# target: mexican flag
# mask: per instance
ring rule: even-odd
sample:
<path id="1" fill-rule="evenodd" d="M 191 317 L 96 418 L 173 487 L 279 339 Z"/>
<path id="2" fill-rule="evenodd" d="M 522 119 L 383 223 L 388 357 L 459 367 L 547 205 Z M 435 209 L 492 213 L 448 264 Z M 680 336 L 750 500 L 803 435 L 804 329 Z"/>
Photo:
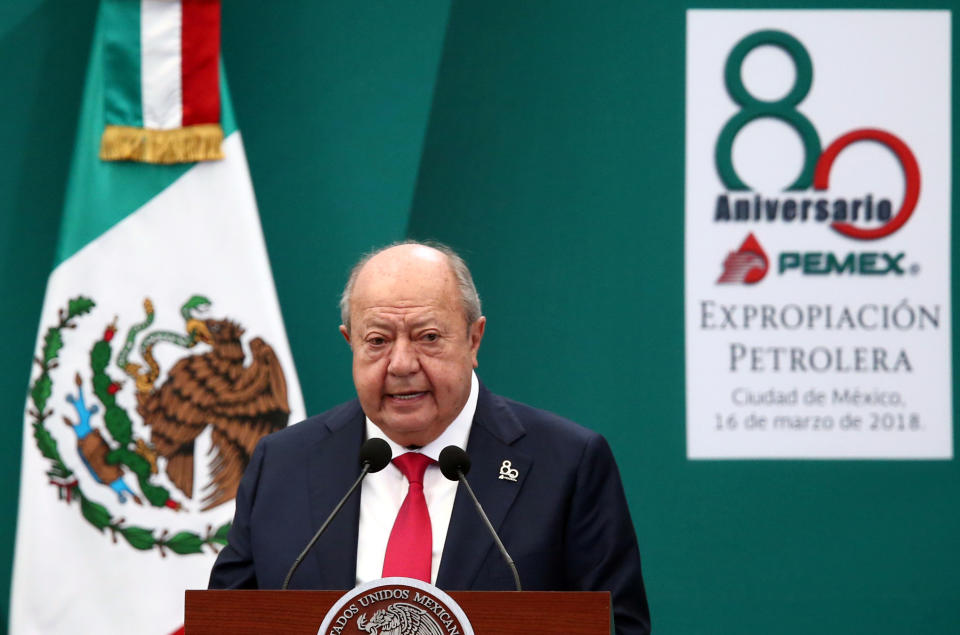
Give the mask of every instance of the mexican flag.
<path id="1" fill-rule="evenodd" d="M 219 2 L 208 0 L 103 0 L 98 18 L 55 262 L 48 281 L 26 403 L 18 525 L 10 615 L 10 633 L 173 633 L 182 627 L 184 589 L 205 588 L 216 553 L 225 543 L 238 482 L 259 437 L 303 418 L 304 406 L 277 299 L 241 139 L 233 116 L 219 60 Z"/>

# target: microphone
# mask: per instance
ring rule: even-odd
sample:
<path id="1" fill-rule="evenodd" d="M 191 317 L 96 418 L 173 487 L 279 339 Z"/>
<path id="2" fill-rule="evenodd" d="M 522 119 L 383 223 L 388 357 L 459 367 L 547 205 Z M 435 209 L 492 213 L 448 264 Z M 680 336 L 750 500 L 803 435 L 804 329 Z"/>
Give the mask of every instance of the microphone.
<path id="1" fill-rule="evenodd" d="M 449 480 L 458 481 L 464 485 L 477 511 L 493 538 L 501 554 L 512 573 L 517 591 L 522 591 L 518 570 L 484 511 L 467 480 L 466 476 L 471 466 L 471 462 L 466 452 L 457 446 L 451 445 L 443 449 L 439 456 L 439 464 L 442 474 Z"/>
<path id="2" fill-rule="evenodd" d="M 361 446 L 359 457 L 362 468 L 361 473 L 347 492 L 339 502 L 294 562 L 284 580 L 280 590 L 287 590 L 288 586 L 293 575 L 330 523 L 357 488 L 368 473 L 375 473 L 386 467 L 391 462 L 392 452 L 387 442 L 379 438 L 370 438 Z"/>

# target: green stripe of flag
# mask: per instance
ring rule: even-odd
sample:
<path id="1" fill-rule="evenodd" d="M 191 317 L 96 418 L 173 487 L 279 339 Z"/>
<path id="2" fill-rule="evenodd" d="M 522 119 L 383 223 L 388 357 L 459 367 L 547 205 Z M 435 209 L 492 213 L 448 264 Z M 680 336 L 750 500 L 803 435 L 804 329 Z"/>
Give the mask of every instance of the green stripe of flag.
<path id="1" fill-rule="evenodd" d="M 103 25 L 104 40 L 103 45 L 105 53 L 104 64 L 106 75 L 109 80 L 105 90 L 106 120 L 109 124 L 138 127 L 143 127 L 141 72 L 141 34 L 140 3 L 129 0 L 105 0 L 101 5 L 100 21 Z"/>

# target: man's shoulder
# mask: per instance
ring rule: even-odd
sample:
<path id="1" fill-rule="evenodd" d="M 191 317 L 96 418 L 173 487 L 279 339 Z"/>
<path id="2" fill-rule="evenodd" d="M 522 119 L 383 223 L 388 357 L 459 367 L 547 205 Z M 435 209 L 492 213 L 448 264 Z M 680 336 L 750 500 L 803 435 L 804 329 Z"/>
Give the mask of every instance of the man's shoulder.
<path id="1" fill-rule="evenodd" d="M 602 439 L 602 435 L 568 418 L 545 409 L 536 407 L 486 390 L 488 402 L 488 410 L 495 413 L 491 419 L 497 418 L 497 425 L 518 428 L 522 436 L 537 442 L 546 439 L 556 442 L 578 446 L 597 442 Z"/>

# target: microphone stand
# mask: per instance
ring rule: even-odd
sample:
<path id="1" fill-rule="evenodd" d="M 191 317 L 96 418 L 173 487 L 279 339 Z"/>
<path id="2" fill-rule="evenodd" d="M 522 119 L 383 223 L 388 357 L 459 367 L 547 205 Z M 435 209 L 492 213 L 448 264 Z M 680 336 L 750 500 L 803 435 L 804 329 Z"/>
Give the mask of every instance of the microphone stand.
<path id="1" fill-rule="evenodd" d="M 476 508 L 479 514 L 493 538 L 498 548 L 512 573 L 517 591 L 522 591 L 521 584 L 518 571 L 514 562 L 508 553 L 494 528 L 488 518 L 467 480 L 462 470 L 457 466 L 456 471 L 460 483 L 464 485 Z"/>
<path id="2" fill-rule="evenodd" d="M 314 535 L 310 541 L 297 558 L 288 572 L 281 587 L 281 590 L 287 590 L 290 580 L 308 553 L 324 532 L 330 523 L 360 484 L 371 468 L 371 463 L 365 460 L 361 473 L 350 488 Z"/>

